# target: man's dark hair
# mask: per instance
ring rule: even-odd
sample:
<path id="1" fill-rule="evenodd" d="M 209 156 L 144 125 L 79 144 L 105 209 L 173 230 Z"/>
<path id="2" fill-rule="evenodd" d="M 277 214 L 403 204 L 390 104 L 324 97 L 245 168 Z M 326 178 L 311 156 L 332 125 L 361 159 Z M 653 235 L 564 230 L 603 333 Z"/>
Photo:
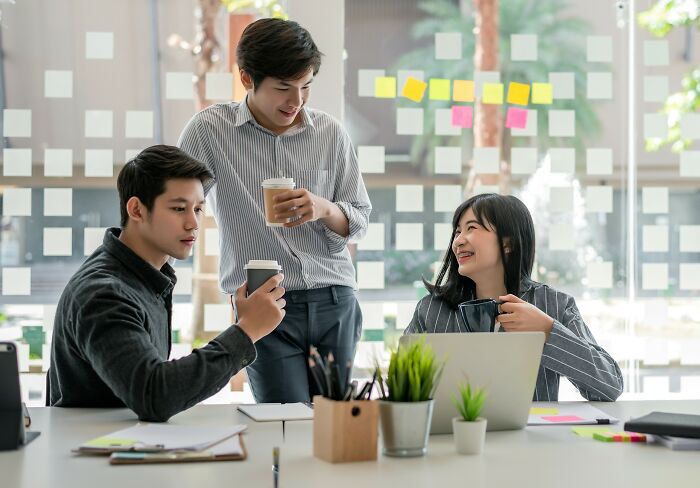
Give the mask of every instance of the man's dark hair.
<path id="1" fill-rule="evenodd" d="M 295 80 L 306 74 L 308 70 L 312 68 L 314 77 L 320 69 L 322 53 L 318 50 L 309 32 L 296 22 L 273 18 L 265 18 L 248 25 L 244 31 L 237 47 L 237 60 L 239 68 L 247 72 L 253 81 L 255 91 L 266 77 L 271 77 L 283 80 Z"/>
<path id="2" fill-rule="evenodd" d="M 128 214 L 126 208 L 127 201 L 132 197 L 137 197 L 149 211 L 152 209 L 155 199 L 165 191 L 166 181 L 173 179 L 199 179 L 203 185 L 214 177 L 207 167 L 202 163 L 191 157 L 177 147 L 165 145 L 155 145 L 145 149 L 124 165 L 118 176 L 117 185 L 120 203 L 121 219 L 121 228 L 125 227 L 128 221 Z"/>

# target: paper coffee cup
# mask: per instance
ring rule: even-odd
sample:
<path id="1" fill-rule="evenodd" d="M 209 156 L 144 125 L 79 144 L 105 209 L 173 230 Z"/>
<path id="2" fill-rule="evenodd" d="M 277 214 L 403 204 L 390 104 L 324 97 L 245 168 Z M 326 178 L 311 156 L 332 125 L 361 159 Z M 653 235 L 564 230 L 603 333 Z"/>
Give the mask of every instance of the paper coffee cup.
<path id="1" fill-rule="evenodd" d="M 275 275 L 281 272 L 282 267 L 274 260 L 251 260 L 244 266 L 247 276 L 247 288 L 248 294 L 252 293 L 270 278 Z"/>
<path id="2" fill-rule="evenodd" d="M 275 219 L 273 207 L 276 203 L 272 200 L 277 194 L 294 189 L 295 185 L 293 178 L 270 178 L 272 179 L 267 179 L 262 182 L 265 216 L 267 226 L 279 227 L 291 220 L 289 218 Z"/>

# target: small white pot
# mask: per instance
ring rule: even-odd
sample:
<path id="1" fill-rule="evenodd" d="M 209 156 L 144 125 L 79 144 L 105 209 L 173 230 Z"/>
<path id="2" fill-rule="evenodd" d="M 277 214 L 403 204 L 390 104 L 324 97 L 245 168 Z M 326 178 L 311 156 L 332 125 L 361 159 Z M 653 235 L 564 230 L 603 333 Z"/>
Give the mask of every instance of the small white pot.
<path id="1" fill-rule="evenodd" d="M 477 420 L 471 422 L 465 421 L 460 417 L 455 417 L 453 420 L 453 431 L 455 446 L 458 453 L 468 455 L 481 454 L 485 443 L 485 436 L 487 423 L 487 419 L 479 417 Z"/>

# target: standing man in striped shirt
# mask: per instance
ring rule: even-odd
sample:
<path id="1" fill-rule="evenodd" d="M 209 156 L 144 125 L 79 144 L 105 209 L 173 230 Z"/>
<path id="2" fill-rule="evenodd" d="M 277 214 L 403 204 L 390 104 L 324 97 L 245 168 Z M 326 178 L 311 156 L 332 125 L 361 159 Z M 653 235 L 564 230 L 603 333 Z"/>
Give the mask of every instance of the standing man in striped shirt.
<path id="1" fill-rule="evenodd" d="M 247 370 L 253 394 L 258 402 L 290 402 L 309 401 L 318 391 L 307 366 L 310 345 L 316 345 L 323 356 L 331 352 L 342 368 L 353 359 L 361 331 L 361 313 L 355 294 L 355 273 L 347 243 L 361 238 L 366 232 L 371 206 L 349 136 L 339 123 L 326 113 L 306 107 L 312 82 L 320 67 L 322 55 L 308 32 L 295 22 L 276 19 L 261 19 L 248 26 L 243 33 L 237 49 L 241 80 L 248 93 L 244 101 L 213 105 L 195 115 L 184 129 L 179 142 L 181 148 L 207 165 L 215 177 L 214 183 L 206 187 L 219 229 L 220 253 L 220 285 L 224 292 L 234 295 L 237 284 L 245 280 L 244 265 L 250 260 L 278 260 L 285 275 L 286 317 L 277 329 L 257 344 L 258 358 Z M 292 177 L 298 188 L 276 195 L 275 211 L 278 217 L 291 219 L 282 227 L 266 227 L 261 182 L 267 178 Z"/>

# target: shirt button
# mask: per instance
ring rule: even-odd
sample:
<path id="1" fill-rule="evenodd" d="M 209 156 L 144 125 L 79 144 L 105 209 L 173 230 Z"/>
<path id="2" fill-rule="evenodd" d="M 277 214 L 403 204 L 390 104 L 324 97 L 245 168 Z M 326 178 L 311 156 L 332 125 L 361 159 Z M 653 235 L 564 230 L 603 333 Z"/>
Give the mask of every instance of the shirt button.
<path id="1" fill-rule="evenodd" d="M 284 172 L 281 170 L 278 171 L 279 176 L 283 176 Z"/>
<path id="2" fill-rule="evenodd" d="M 248 364 L 248 360 L 247 359 L 243 359 L 241 362 L 242 366 L 246 366 Z"/>

